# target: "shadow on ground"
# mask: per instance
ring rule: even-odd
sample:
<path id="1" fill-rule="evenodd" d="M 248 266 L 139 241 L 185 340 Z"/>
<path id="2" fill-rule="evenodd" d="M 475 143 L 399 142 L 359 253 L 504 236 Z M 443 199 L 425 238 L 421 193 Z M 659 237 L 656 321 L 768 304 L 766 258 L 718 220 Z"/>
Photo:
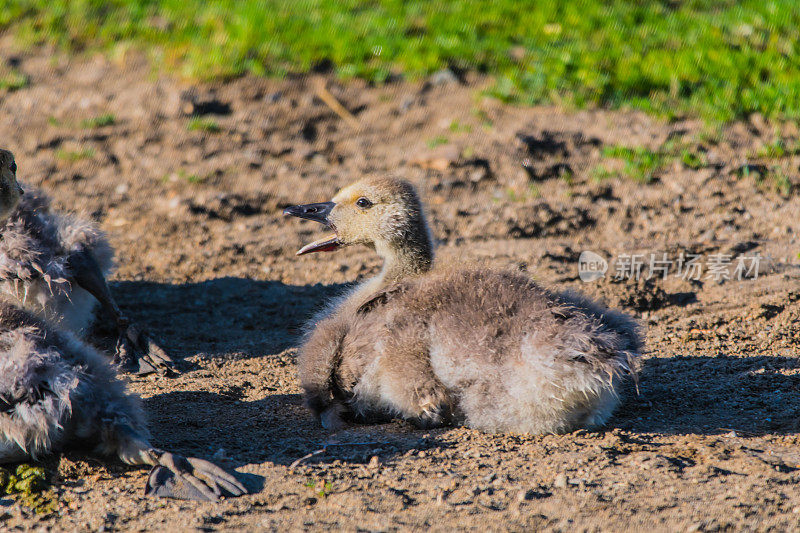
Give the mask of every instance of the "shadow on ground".
<path id="1" fill-rule="evenodd" d="M 645 360 L 638 384 L 639 394 L 631 391 L 607 428 L 619 427 L 632 432 L 670 434 L 721 434 L 735 431 L 743 434 L 796 433 L 800 416 L 800 360 L 790 357 L 730 357 L 721 352 L 719 356 L 653 357 Z M 292 286 L 275 281 L 263 281 L 226 277 L 203 282 L 177 285 L 130 281 L 114 283 L 113 290 L 124 310 L 158 337 L 166 348 L 178 359 L 199 353 L 215 357 L 249 358 L 277 354 L 298 343 L 302 325 L 330 298 L 345 289 L 345 285 Z M 239 464 L 268 461 L 286 465 L 310 452 L 322 448 L 329 438 L 303 406 L 300 395 L 271 393 L 256 401 L 244 401 L 236 397 L 234 386 L 229 393 L 177 391 L 156 395 L 146 400 L 154 431 L 162 445 L 208 458 L 221 450 Z M 398 451 L 419 447 L 420 433 L 396 424 L 354 427 L 353 432 L 373 432 L 368 440 L 376 448 Z M 344 447 L 321 455 L 318 459 L 352 453 Z M 372 453 L 368 446 L 353 448 L 355 455 Z"/>
<path id="2" fill-rule="evenodd" d="M 337 459 L 353 462 L 368 462 L 372 456 L 379 455 L 383 459 L 402 454 L 411 449 L 424 449 L 447 446 L 425 431 L 415 430 L 402 424 L 354 425 L 332 435 L 321 427 L 318 422 L 303 405 L 301 394 L 272 394 L 255 401 L 239 401 L 231 396 L 202 391 L 176 391 L 153 396 L 145 400 L 154 440 L 161 447 L 203 457 L 223 457 L 229 459 L 229 465 L 237 467 L 246 464 L 268 462 L 287 466 L 308 454 L 325 448 L 325 451 L 306 458 L 308 463 L 329 462 Z"/>
<path id="3" fill-rule="evenodd" d="M 324 304 L 348 285 L 324 285 L 294 286 L 275 281 L 262 281 L 229 277 L 224 277 L 203 282 L 173 285 L 153 282 L 127 281 L 112 283 L 112 291 L 124 312 L 148 330 L 174 358 L 179 359 L 199 353 L 214 356 L 229 354 L 247 357 L 278 353 L 297 343 L 303 324 Z"/>
<path id="4" fill-rule="evenodd" d="M 722 355 L 718 357 L 687 357 L 653 358 L 646 360 L 639 378 L 639 395 L 629 394 L 615 417 L 610 421 L 609 426 L 637 432 L 673 434 L 719 434 L 735 431 L 746 436 L 767 433 L 797 433 L 800 417 L 800 360 L 790 357 L 730 357 Z"/>

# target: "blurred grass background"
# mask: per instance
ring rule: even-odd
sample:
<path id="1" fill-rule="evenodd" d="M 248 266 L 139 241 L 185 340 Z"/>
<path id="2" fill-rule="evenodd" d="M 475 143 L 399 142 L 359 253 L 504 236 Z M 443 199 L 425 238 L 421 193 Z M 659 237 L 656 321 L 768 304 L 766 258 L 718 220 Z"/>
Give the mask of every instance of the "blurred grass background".
<path id="1" fill-rule="evenodd" d="M 727 121 L 758 113 L 773 119 L 800 119 L 800 4 L 795 0 L 677 0 L 665 1 L 584 0 L 558 2 L 453 0 L 449 2 L 386 0 L 235 0 L 0 0 L 0 31 L 11 33 L 19 46 L 49 44 L 72 53 L 100 50 L 113 54 L 134 48 L 146 52 L 157 67 L 194 79 L 217 80 L 248 74 L 274 76 L 330 69 L 343 78 L 360 77 L 379 84 L 398 77 L 415 79 L 448 67 L 457 73 L 468 70 L 484 73 L 496 80 L 490 94 L 511 103 L 530 104 L 553 102 L 579 107 L 590 105 L 639 108 L 664 117 L 699 116 L 712 121 Z"/>

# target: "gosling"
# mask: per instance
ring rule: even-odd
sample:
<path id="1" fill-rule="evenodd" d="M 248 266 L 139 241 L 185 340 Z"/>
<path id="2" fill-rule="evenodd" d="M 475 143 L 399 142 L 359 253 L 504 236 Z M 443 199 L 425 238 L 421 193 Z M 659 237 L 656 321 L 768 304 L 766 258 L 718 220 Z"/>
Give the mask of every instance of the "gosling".
<path id="1" fill-rule="evenodd" d="M 77 447 L 106 456 L 116 456 L 129 465 L 153 465 L 144 493 L 158 496 L 207 501 L 216 501 L 221 496 L 237 496 L 247 491 L 236 478 L 212 463 L 199 459 L 185 457 L 158 449 L 150 444 L 143 414 L 137 397 L 127 392 L 124 383 L 117 379 L 114 367 L 101 354 L 66 331 L 59 331 L 17 305 L 0 300 L 0 464 L 39 459 L 43 455 L 69 447 Z"/>
<path id="2" fill-rule="evenodd" d="M 299 352 L 299 374 L 307 405 L 328 429 L 339 429 L 345 421 L 370 422 L 398 416 L 424 429 L 457 422 L 487 432 L 558 433 L 604 425 L 619 402 L 619 386 L 629 376 L 635 377 L 642 346 L 636 321 L 621 312 L 609 310 L 578 294 L 546 291 L 522 273 L 475 268 L 433 268 L 433 242 L 418 195 L 410 183 L 392 178 L 367 178 L 343 189 L 329 202 L 288 207 L 283 214 L 319 222 L 333 230 L 333 234 L 301 248 L 298 255 L 361 244 L 373 247 L 385 262 L 379 275 L 358 285 L 346 295 L 334 301 L 314 319 Z"/>
<path id="3" fill-rule="evenodd" d="M 119 333 L 114 361 L 121 369 L 141 374 L 172 371 L 173 361 L 150 337 L 146 332 L 132 323 L 122 312 L 111 295 L 106 279 L 113 266 L 113 251 L 105 236 L 91 223 L 52 211 L 49 197 L 34 188 L 20 186 L 16 179 L 17 167 L 13 154 L 6 150 L 0 150 L 0 184 L 2 195 L 0 212 L 0 292 L 7 301 L 14 302 L 50 323 L 82 336 L 94 319 L 94 308 L 98 302 Z"/>

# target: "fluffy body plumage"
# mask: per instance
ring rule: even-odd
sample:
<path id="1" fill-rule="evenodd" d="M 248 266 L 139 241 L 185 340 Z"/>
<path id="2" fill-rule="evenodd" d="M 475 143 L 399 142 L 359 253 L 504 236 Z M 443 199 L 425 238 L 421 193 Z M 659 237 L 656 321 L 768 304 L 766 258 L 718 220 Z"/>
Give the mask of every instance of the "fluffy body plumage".
<path id="1" fill-rule="evenodd" d="M 336 230 L 339 246 L 355 243 L 372 244 L 385 260 L 381 275 L 360 285 L 317 316 L 299 353 L 299 373 L 308 406 L 319 415 L 324 426 L 336 428 L 342 418 L 369 421 L 396 414 L 424 428 L 455 422 L 491 432 L 556 433 L 604 425 L 619 402 L 618 388 L 625 376 L 634 375 L 642 344 L 635 321 L 622 313 L 608 310 L 581 295 L 546 291 L 521 273 L 476 269 L 431 269 L 432 251 L 421 206 L 415 194 L 392 195 L 392 191 L 409 189 L 411 185 L 383 178 L 365 180 L 347 188 L 336 196 L 326 222 Z M 377 217 L 369 222 L 373 208 L 380 205 Z M 348 242 L 347 234 L 359 234 L 358 241 Z M 303 209 L 289 208 L 287 214 L 302 213 Z"/>
<path id="2" fill-rule="evenodd" d="M 0 464 L 38 458 L 44 454 L 74 445 L 106 455 L 115 455 L 128 464 L 145 464 L 153 466 L 146 492 L 158 495 L 214 501 L 222 494 L 239 495 L 247 491 L 235 478 L 212 463 L 194 458 L 187 458 L 152 447 L 137 397 L 128 393 L 110 363 L 96 351 L 59 326 L 81 332 L 90 318 L 94 296 L 116 320 L 121 334 L 117 355 L 131 355 L 134 348 L 142 354 L 140 362 L 151 370 L 170 359 L 121 315 L 109 292 L 104 276 L 111 267 L 111 249 L 104 237 L 90 224 L 51 212 L 47 198 L 30 190 L 20 202 L 23 192 L 16 180 L 16 164 L 10 151 L 0 150 L 0 295 Z"/>
<path id="3" fill-rule="evenodd" d="M 69 281 L 75 276 L 69 261 L 71 254 L 85 249 L 95 259 L 103 275 L 107 276 L 113 268 L 113 251 L 104 234 L 92 224 L 73 216 L 61 214 L 52 210 L 50 200 L 43 192 L 26 186 L 25 193 L 17 207 L 0 227 L 0 292 L 38 316 L 69 330 L 80 337 L 93 320 L 97 300 L 79 285 Z"/>
<path id="4" fill-rule="evenodd" d="M 214 501 L 222 494 L 243 495 L 247 491 L 234 477 L 213 464 L 199 459 L 187 458 L 157 449 L 150 444 L 144 417 L 137 397 L 129 393 L 106 358 L 68 332 L 55 329 L 22 308 L 6 302 L 0 302 L 0 464 L 39 458 L 43 455 L 69 447 L 78 447 L 108 456 L 116 456 L 129 465 L 154 465 L 146 492 L 175 497 Z"/>
<path id="5" fill-rule="evenodd" d="M 113 250 L 104 235 L 95 225 L 76 217 L 55 212 L 51 209 L 50 200 L 44 193 L 28 186 L 24 191 L 16 179 L 17 165 L 11 152 L 0 149 L 0 252 L 0 298 L 23 307 L 47 321 L 81 336 L 93 320 L 95 307 L 98 302 L 102 306 L 105 316 L 113 322 L 119 334 L 115 359 L 121 368 L 143 374 L 155 371 L 172 371 L 172 360 L 145 332 L 134 325 L 120 310 L 110 292 L 106 279 L 113 266 Z"/>
<path id="6" fill-rule="evenodd" d="M 635 362 L 641 347 L 634 322 L 623 314 L 607 310 L 577 295 L 549 293 L 522 274 L 484 270 L 437 272 L 396 283 L 375 294 L 354 313 L 334 312 L 318 324 L 301 350 L 300 375 L 309 405 L 318 413 L 351 412 L 358 419 L 368 420 L 386 414 L 398 415 L 426 428 L 451 421 L 492 432 L 559 433 L 582 427 L 590 428 L 604 424 L 618 403 L 617 388 L 621 379 L 635 371 Z"/>
<path id="7" fill-rule="evenodd" d="M 0 463 L 36 458 L 69 445 L 89 441 L 99 453 L 106 455 L 116 453 L 119 445 L 116 437 L 120 431 L 134 433 L 146 440 L 148 436 L 143 415 L 136 397 L 127 393 L 123 384 L 103 356 L 70 333 L 49 327 L 42 321 L 24 310 L 7 303 L 0 303 L 0 439 L 4 448 L 0 453 Z"/>

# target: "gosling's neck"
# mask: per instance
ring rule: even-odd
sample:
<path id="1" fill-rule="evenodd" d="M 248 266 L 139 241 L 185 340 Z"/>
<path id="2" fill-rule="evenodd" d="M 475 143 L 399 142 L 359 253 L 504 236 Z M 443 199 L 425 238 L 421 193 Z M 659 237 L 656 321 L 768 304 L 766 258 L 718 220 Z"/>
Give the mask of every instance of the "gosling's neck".
<path id="1" fill-rule="evenodd" d="M 433 261 L 433 244 L 426 230 L 425 239 L 413 239 L 399 243 L 375 242 L 373 246 L 378 254 L 383 258 L 384 262 L 381 272 L 376 276 L 358 284 L 347 299 L 347 305 L 359 305 L 367 298 L 388 285 L 416 275 L 422 274 L 431 270 Z"/>
<path id="2" fill-rule="evenodd" d="M 383 285 L 399 281 L 407 277 L 424 273 L 431 270 L 433 262 L 433 245 L 427 233 L 416 239 L 407 239 L 394 242 L 375 242 L 375 250 L 384 260 L 383 267 L 378 277 L 379 283 Z"/>
<path id="3" fill-rule="evenodd" d="M 434 247 L 432 237 L 424 218 L 420 216 L 417 220 L 405 227 L 398 228 L 393 239 L 389 240 L 375 240 L 372 245 L 378 254 L 384 261 L 381 272 L 375 277 L 367 280 L 358 285 L 350 301 L 360 303 L 364 298 L 368 297 L 388 285 L 416 275 L 422 274 L 432 269 L 434 256 Z"/>
<path id="4" fill-rule="evenodd" d="M 430 232 L 423 220 L 404 231 L 399 231 L 397 237 L 389 241 L 382 240 L 375 242 L 375 250 L 383 259 L 383 267 L 378 277 L 379 283 L 383 285 L 396 282 L 408 277 L 428 272 L 433 267 L 433 242 Z"/>

